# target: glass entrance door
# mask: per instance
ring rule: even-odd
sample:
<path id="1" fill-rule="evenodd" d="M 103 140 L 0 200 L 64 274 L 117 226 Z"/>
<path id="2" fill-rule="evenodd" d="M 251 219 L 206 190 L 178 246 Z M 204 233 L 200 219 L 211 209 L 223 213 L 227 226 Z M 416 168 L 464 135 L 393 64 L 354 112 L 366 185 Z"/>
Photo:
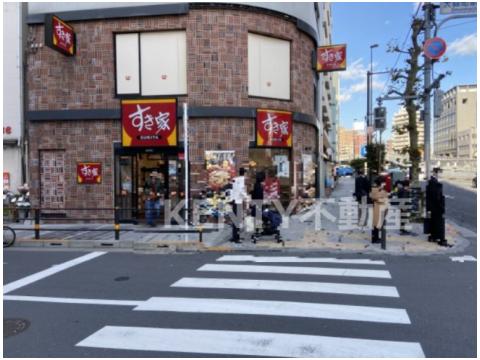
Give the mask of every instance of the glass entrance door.
<path id="1" fill-rule="evenodd" d="M 115 167 L 116 171 L 115 182 L 115 205 L 121 209 L 119 214 L 121 222 L 136 222 L 138 215 L 137 207 L 138 199 L 138 190 L 136 168 L 136 159 L 134 155 L 116 156 L 115 157 Z"/>
<path id="2" fill-rule="evenodd" d="M 169 199 L 173 208 L 184 196 L 184 161 L 179 160 L 178 155 L 178 149 L 126 149 L 121 147 L 119 143 L 114 145 L 115 197 L 115 206 L 120 208 L 120 221 L 137 223 L 145 218 L 145 200 L 154 193 L 156 199 Z M 160 218 L 163 218 L 163 211 L 160 211 Z"/>

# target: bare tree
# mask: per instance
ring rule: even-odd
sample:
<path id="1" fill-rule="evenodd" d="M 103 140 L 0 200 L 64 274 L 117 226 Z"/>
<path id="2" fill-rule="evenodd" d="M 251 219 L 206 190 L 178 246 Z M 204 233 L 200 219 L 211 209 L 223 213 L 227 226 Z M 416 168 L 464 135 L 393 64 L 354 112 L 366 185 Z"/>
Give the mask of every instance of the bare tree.
<path id="1" fill-rule="evenodd" d="M 419 65 L 419 57 L 422 52 L 422 47 L 419 43 L 419 36 L 423 29 L 424 19 L 416 18 L 412 19 L 411 47 L 406 51 L 402 50 L 397 46 L 392 47 L 390 51 L 406 53 L 409 56 L 406 61 L 407 66 L 403 69 L 392 69 L 392 79 L 393 85 L 388 94 L 396 94 L 400 96 L 404 99 L 403 105 L 404 105 L 408 114 L 408 123 L 403 126 L 393 128 L 393 131 L 401 134 L 408 130 L 409 136 L 409 147 L 403 150 L 408 153 L 411 165 L 410 174 L 411 181 L 417 182 L 419 178 L 421 155 L 420 149 L 418 143 L 417 116 L 417 111 L 420 107 L 418 103 L 418 96 L 421 92 L 420 76 L 423 65 Z M 402 87 L 404 90 L 397 90 Z"/>

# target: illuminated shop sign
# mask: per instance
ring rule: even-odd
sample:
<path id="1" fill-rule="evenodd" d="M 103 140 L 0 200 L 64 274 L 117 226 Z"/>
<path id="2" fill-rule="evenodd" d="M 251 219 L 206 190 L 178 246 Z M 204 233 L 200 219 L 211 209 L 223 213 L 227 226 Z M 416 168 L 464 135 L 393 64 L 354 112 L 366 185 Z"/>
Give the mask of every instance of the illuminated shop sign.
<path id="1" fill-rule="evenodd" d="M 122 145 L 125 147 L 154 147 L 177 146 L 177 116 L 176 112 L 177 106 L 176 99 L 144 99 L 140 100 L 122 100 Z"/>
<path id="2" fill-rule="evenodd" d="M 262 109 L 257 109 L 256 128 L 256 144 L 260 147 L 292 147 L 292 114 L 291 112 Z"/>
<path id="3" fill-rule="evenodd" d="M 56 16 L 52 15 L 46 15 L 45 22 L 45 44 L 49 47 L 67 56 L 74 56 L 76 52 L 76 35 L 72 26 L 71 26 Z"/>
<path id="4" fill-rule="evenodd" d="M 336 45 L 322 46 L 317 48 L 317 71 L 320 72 L 339 71 L 346 70 L 346 47 L 345 43 L 340 45 Z"/>
<path id="5" fill-rule="evenodd" d="M 101 162 L 78 162 L 77 165 L 77 183 L 82 184 L 98 184 L 102 182 Z"/>

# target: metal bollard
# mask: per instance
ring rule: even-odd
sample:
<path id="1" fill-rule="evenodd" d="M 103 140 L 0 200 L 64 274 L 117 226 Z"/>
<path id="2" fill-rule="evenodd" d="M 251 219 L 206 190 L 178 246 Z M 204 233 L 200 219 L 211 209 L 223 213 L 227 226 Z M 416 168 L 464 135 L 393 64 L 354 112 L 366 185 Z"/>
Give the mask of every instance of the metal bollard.
<path id="1" fill-rule="evenodd" d="M 115 240 L 119 240 L 120 238 L 120 232 L 119 215 L 119 207 L 115 207 L 114 212 L 114 219 L 115 225 L 114 223 Z"/>
<path id="2" fill-rule="evenodd" d="M 35 238 L 36 240 L 40 239 L 40 210 L 39 208 L 35 208 L 34 211 L 35 220 L 34 228 L 35 234 Z"/>
<path id="3" fill-rule="evenodd" d="M 203 228 L 201 225 L 199 228 L 198 226 L 199 236 L 199 242 L 202 243 L 203 241 Z"/>

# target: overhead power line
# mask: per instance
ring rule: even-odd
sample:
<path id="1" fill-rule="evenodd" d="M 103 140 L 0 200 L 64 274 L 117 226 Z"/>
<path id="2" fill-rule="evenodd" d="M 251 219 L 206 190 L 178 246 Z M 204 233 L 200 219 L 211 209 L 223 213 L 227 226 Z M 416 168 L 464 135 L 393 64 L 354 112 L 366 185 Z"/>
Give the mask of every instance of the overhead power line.
<path id="1" fill-rule="evenodd" d="M 409 29 L 406 35 L 400 50 L 405 52 L 405 45 L 412 29 L 410 26 Z M 385 90 L 390 83 L 392 78 L 388 77 L 386 81 L 382 90 L 382 97 L 385 93 Z M 391 69 L 395 69 L 403 53 L 404 52 L 398 52 L 398 54 L 395 63 Z M 417 5 L 417 9 L 413 18 L 416 18 L 423 3 L 421 2 Z"/>

